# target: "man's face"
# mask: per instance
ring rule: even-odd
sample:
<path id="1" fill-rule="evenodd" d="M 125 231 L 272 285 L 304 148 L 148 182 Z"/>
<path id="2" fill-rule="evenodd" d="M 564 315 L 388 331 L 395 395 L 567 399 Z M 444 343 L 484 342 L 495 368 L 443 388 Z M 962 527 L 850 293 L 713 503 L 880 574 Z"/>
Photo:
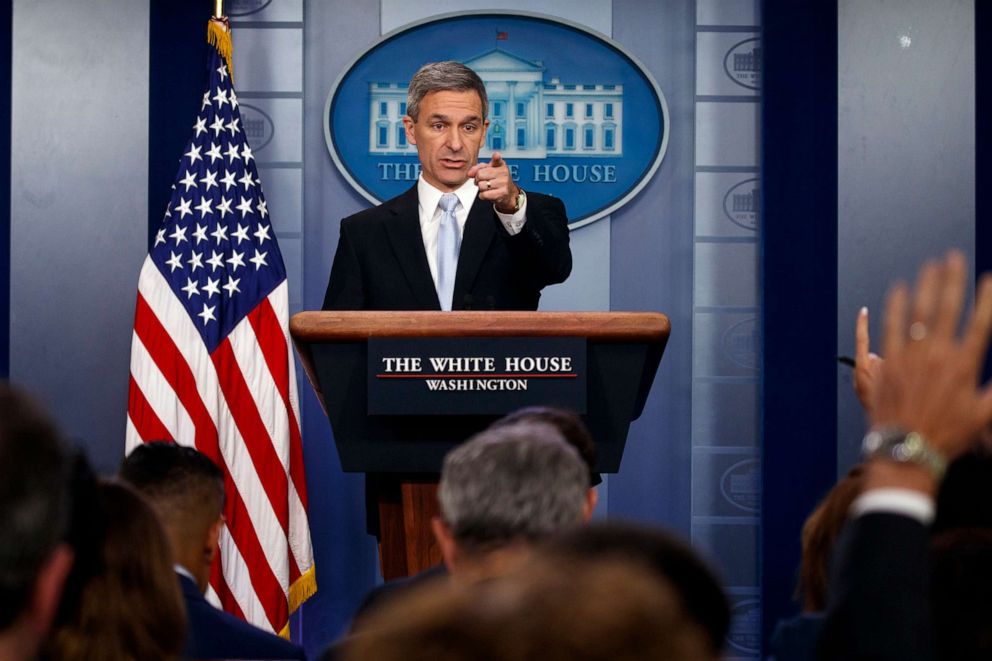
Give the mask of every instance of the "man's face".
<path id="1" fill-rule="evenodd" d="M 449 192 L 458 189 L 468 178 L 468 171 L 476 162 L 489 122 L 482 117 L 482 101 L 476 91 L 451 91 L 443 90 L 426 94 L 421 101 L 418 120 L 414 122 L 410 117 L 405 117 L 404 121 L 408 142 L 416 145 L 424 179 L 440 190 Z"/>

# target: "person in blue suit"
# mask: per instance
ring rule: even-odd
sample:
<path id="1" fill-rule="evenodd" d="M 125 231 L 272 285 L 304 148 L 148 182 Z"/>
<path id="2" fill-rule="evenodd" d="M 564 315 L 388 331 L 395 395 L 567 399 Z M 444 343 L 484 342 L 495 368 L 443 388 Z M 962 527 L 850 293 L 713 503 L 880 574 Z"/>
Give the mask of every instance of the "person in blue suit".
<path id="1" fill-rule="evenodd" d="M 183 657 L 191 659 L 305 659 L 303 649 L 278 636 L 255 627 L 230 614 L 215 608 L 204 596 L 223 523 L 224 487 L 222 472 L 210 459 L 193 448 L 166 442 L 152 442 L 135 448 L 122 464 L 119 475 L 133 485 L 150 501 L 167 532 L 187 612 L 188 628 Z"/>

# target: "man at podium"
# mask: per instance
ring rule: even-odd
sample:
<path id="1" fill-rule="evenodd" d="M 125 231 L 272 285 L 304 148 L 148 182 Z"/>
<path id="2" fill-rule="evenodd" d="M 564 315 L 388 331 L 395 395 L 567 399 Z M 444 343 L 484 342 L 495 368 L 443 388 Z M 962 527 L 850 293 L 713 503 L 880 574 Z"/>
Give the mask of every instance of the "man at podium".
<path id="1" fill-rule="evenodd" d="M 421 171 L 416 185 L 399 196 L 343 220 L 323 306 L 324 310 L 536 310 L 542 287 L 565 281 L 571 269 L 567 214 L 561 200 L 534 192 L 523 192 L 512 180 L 510 168 L 497 151 L 488 163 L 477 163 L 489 124 L 487 95 L 483 82 L 472 69 L 453 61 L 424 64 L 410 82 L 404 122 L 407 140 L 417 148 Z"/>

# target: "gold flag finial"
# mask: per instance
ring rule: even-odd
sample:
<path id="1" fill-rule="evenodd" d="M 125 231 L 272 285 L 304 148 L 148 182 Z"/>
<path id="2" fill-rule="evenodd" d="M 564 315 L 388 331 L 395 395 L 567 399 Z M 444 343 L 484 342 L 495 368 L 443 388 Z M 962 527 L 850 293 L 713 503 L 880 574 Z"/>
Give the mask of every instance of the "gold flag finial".
<path id="1" fill-rule="evenodd" d="M 214 0 L 214 18 L 221 18 L 224 16 L 223 9 L 223 0 Z"/>

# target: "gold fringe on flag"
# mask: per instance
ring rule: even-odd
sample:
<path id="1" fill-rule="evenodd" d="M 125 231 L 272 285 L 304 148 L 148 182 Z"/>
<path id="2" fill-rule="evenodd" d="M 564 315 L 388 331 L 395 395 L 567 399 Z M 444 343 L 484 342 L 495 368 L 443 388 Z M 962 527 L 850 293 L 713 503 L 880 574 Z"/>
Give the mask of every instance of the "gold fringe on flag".
<path id="1" fill-rule="evenodd" d="M 295 612 L 299 606 L 316 592 L 317 588 L 315 573 L 315 566 L 312 565 L 309 569 L 300 576 L 289 588 L 288 603 L 289 613 Z"/>
<path id="2" fill-rule="evenodd" d="M 233 85 L 233 68 L 232 64 L 233 46 L 231 38 L 229 20 L 225 17 L 213 18 L 208 22 L 208 33 L 207 38 L 208 42 L 211 46 L 215 47 L 225 62 Z"/>

